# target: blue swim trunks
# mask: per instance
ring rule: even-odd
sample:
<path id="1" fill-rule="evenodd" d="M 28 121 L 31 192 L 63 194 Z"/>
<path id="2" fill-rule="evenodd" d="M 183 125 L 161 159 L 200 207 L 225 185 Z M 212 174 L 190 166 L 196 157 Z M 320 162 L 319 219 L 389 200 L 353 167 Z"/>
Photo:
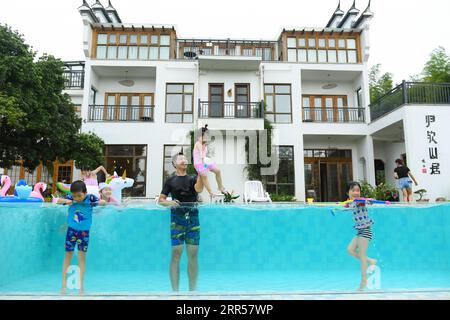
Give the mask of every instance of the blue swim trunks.
<path id="1" fill-rule="evenodd" d="M 196 206 L 179 206 L 181 207 L 171 208 L 171 240 L 172 246 L 182 245 L 185 243 L 191 245 L 199 245 L 200 237 L 200 228 L 198 210 Z"/>
<path id="2" fill-rule="evenodd" d="M 89 240 L 89 230 L 76 230 L 70 227 L 69 226 L 67 232 L 66 237 L 65 248 L 66 252 L 73 252 L 75 248 L 76 244 L 78 247 L 78 251 L 81 252 L 87 252 L 88 248 Z"/>

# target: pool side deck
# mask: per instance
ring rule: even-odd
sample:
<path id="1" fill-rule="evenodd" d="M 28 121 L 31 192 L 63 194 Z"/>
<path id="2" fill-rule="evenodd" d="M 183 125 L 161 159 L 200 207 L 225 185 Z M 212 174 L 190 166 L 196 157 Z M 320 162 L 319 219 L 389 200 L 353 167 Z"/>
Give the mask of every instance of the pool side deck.
<path id="1" fill-rule="evenodd" d="M 104 294 L 100 293 L 92 294 L 87 293 L 83 295 L 70 294 L 63 296 L 55 294 L 48 294 L 44 293 L 40 294 L 14 294 L 0 295 L 0 300 L 450 300 L 450 290 L 446 289 L 436 289 L 434 290 L 401 290 L 391 291 L 343 292 L 289 292 L 285 293 L 275 292 L 265 292 L 213 293 L 152 293 L 144 294 L 110 293 Z"/>

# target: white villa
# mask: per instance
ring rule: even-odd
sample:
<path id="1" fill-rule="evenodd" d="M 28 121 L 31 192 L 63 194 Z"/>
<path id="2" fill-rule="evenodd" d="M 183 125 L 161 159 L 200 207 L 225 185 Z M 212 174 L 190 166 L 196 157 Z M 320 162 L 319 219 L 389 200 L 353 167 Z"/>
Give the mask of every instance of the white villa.
<path id="1" fill-rule="evenodd" d="M 247 176 L 245 170 L 247 158 L 245 143 L 247 137 L 264 128 L 264 119 L 269 120 L 274 128 L 272 142 L 278 158 L 278 172 L 262 177 L 265 187 L 269 193 L 293 195 L 300 202 L 311 196 L 317 201 L 339 201 L 346 195 L 345 185 L 350 180 L 365 180 L 373 185 L 385 176 L 386 181 L 395 184 L 393 173 L 396 158 L 404 159 L 420 184 L 413 189 L 427 189 L 427 197 L 433 201 L 438 197 L 450 198 L 450 147 L 444 142 L 450 132 L 450 84 L 444 85 L 404 82 L 374 104 L 370 106 L 368 73 L 370 50 L 370 23 L 374 15 L 370 9 L 370 1 L 362 12 L 354 4 L 345 12 L 338 6 L 327 23 L 320 28 L 282 26 L 278 39 L 204 39 L 180 38 L 174 25 L 124 23 L 110 1 L 106 8 L 98 1 L 90 5 L 85 0 L 79 10 L 83 24 L 84 62 L 67 62 L 67 92 L 79 109 L 83 122 L 82 131 L 95 133 L 105 141 L 105 163 L 108 171 L 125 172 L 137 182 L 129 192 L 132 196 L 152 198 L 160 193 L 164 180 L 174 171 L 170 158 L 183 147 L 184 153 L 190 153 L 190 131 L 196 131 L 207 123 L 215 139 L 210 148 L 211 156 L 222 170 L 225 186 L 241 196 Z M 73 180 L 79 175 L 73 168 L 68 172 Z M 216 186 L 213 174 L 210 175 L 211 186 Z"/>

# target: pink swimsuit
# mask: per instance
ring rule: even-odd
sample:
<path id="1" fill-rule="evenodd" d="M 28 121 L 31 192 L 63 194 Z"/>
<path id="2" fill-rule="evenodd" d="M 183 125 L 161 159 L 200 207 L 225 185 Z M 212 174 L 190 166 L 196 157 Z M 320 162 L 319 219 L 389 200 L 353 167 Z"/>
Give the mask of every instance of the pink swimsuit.
<path id="1" fill-rule="evenodd" d="M 98 186 L 98 182 L 97 179 L 91 178 L 84 178 L 83 182 L 84 181 L 86 185 L 87 186 Z"/>
<path id="2" fill-rule="evenodd" d="M 199 174 L 201 174 L 205 172 L 209 172 L 211 170 L 215 169 L 216 167 L 215 163 L 205 164 L 203 161 L 204 157 L 206 157 L 207 151 L 207 147 L 206 145 L 202 145 L 202 150 L 201 152 L 198 148 L 194 148 L 193 161 L 194 159 L 194 166 L 196 170 Z"/>

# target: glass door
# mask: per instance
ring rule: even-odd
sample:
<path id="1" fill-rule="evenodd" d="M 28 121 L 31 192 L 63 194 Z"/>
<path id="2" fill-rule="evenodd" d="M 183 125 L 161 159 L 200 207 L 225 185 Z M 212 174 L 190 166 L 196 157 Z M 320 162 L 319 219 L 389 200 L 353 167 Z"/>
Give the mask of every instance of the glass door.
<path id="1" fill-rule="evenodd" d="M 236 84 L 235 87 L 235 113 L 236 117 L 245 118 L 246 118 L 250 117 L 251 113 L 250 106 L 250 91 L 249 84 Z"/>
<path id="2" fill-rule="evenodd" d="M 210 105 L 209 112 L 209 117 L 216 117 L 220 118 L 224 116 L 223 114 L 224 104 L 224 85 L 222 84 L 210 84 L 209 87 L 209 101 Z"/>

